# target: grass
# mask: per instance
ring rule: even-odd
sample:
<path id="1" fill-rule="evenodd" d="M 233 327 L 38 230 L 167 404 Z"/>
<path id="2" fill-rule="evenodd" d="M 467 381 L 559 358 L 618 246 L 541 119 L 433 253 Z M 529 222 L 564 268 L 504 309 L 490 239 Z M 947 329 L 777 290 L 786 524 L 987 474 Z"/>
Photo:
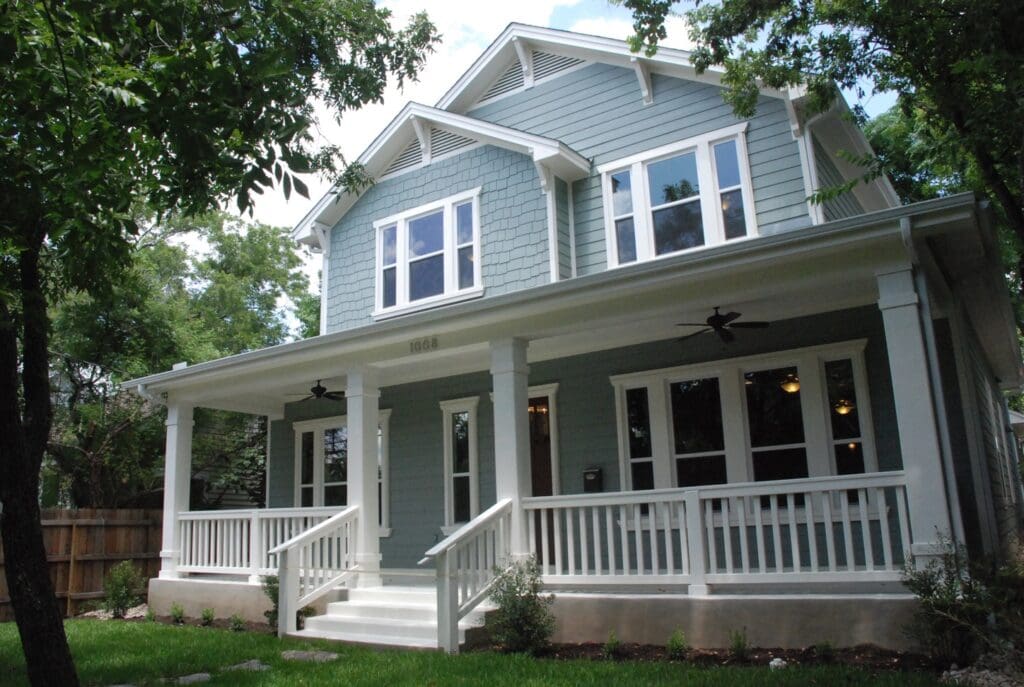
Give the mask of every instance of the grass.
<path id="1" fill-rule="evenodd" d="M 936 683 L 933 675 L 883 672 L 877 673 L 839 666 L 792 668 L 771 673 L 766 667 L 733 667 L 699 668 L 680 663 L 537 660 L 522 656 L 481 652 L 452 657 L 433 652 L 378 651 L 319 642 L 280 640 L 268 634 L 135 622 L 73 620 L 65 622 L 67 633 L 83 685 L 106 685 L 130 682 L 140 686 L 158 685 L 158 679 L 202 672 L 215 674 L 209 685 L 266 686 L 270 687 L 332 685 L 487 685 L 525 687 L 539 686 L 632 684 L 707 687 L 781 687 L 813 685 L 920 687 Z M 0 624 L 0 685 L 28 685 L 15 623 Z M 340 659 L 327 665 L 283 661 L 279 656 L 283 649 L 325 649 L 341 653 Z M 255 657 L 272 666 L 265 673 L 220 672 L 223 668 Z"/>

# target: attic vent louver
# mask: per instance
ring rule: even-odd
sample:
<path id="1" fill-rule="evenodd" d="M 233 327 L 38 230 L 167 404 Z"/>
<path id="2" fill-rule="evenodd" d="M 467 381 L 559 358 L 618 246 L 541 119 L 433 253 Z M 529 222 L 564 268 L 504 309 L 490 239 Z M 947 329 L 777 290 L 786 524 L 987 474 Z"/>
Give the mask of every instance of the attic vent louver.
<path id="1" fill-rule="evenodd" d="M 574 66 L 582 63 L 584 60 L 578 58 L 552 54 L 538 51 L 534 51 L 532 55 L 534 74 L 534 79 L 538 81 Z"/>
<path id="2" fill-rule="evenodd" d="M 518 60 L 514 60 L 511 64 L 485 94 L 481 97 L 480 101 L 485 101 L 491 99 L 522 87 L 524 83 L 522 68 Z"/>
<path id="3" fill-rule="evenodd" d="M 436 157 L 473 144 L 474 140 L 449 131 L 437 129 L 431 129 L 431 157 Z"/>
<path id="4" fill-rule="evenodd" d="M 413 140 L 409 145 L 391 164 L 384 172 L 382 176 L 394 173 L 416 166 L 421 162 L 422 158 L 420 147 L 418 140 Z"/>

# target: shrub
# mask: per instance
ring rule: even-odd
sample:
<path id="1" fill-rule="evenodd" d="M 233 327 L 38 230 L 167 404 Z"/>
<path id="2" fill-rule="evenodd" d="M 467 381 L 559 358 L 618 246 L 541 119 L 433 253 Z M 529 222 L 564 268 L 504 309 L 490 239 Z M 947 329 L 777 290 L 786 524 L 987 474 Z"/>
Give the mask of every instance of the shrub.
<path id="1" fill-rule="evenodd" d="M 272 603 L 272 609 L 265 611 L 264 614 L 272 630 L 276 632 L 278 625 L 279 591 L 279 579 L 277 575 L 268 575 L 263 578 L 262 587 L 264 594 L 269 598 Z"/>
<path id="2" fill-rule="evenodd" d="M 173 622 L 180 625 L 184 623 L 184 609 L 179 603 L 175 602 L 171 604 L 170 612 L 170 616 Z"/>
<path id="3" fill-rule="evenodd" d="M 738 661 L 745 661 L 749 655 L 749 644 L 746 632 L 746 628 L 739 630 L 730 630 L 729 633 L 730 642 L 729 651 L 731 657 Z"/>
<path id="4" fill-rule="evenodd" d="M 535 560 L 531 558 L 524 561 L 513 563 L 503 569 L 495 568 L 495 576 L 490 597 L 498 609 L 487 619 L 493 641 L 505 651 L 536 654 L 546 648 L 554 629 L 554 618 L 549 608 L 554 596 L 543 596 L 540 592 L 541 585 L 539 571 Z"/>
<path id="5" fill-rule="evenodd" d="M 813 649 L 815 656 L 823 662 L 830 663 L 835 659 L 835 647 L 830 641 L 826 640 L 814 645 Z"/>
<path id="6" fill-rule="evenodd" d="M 144 581 L 131 561 L 122 561 L 108 571 L 104 584 L 104 607 L 116 618 L 122 618 L 127 610 L 140 602 Z"/>
<path id="7" fill-rule="evenodd" d="M 204 608 L 201 612 L 201 625 L 207 627 L 212 625 L 215 618 L 215 614 L 214 609 L 210 608 Z"/>
<path id="8" fill-rule="evenodd" d="M 145 619 L 148 622 L 156 622 L 156 614 L 151 608 L 146 610 Z"/>
<path id="9" fill-rule="evenodd" d="M 246 628 L 245 622 L 239 615 L 235 614 L 230 617 L 229 623 L 229 627 L 231 631 L 236 632 L 243 632 Z"/>
<path id="10" fill-rule="evenodd" d="M 669 659 L 674 660 L 685 660 L 689 647 L 686 641 L 684 632 L 680 629 L 676 629 L 670 636 L 666 645 L 666 652 Z"/>
<path id="11" fill-rule="evenodd" d="M 617 658 L 621 652 L 621 643 L 614 630 L 610 631 L 607 639 L 602 648 L 602 655 L 607 659 L 611 660 Z"/>

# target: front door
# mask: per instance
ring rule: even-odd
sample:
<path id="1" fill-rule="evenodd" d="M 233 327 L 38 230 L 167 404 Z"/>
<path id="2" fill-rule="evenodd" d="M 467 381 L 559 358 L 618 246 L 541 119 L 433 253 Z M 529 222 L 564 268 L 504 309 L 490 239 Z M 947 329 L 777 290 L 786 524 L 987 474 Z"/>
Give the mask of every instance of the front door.
<path id="1" fill-rule="evenodd" d="M 529 398 L 529 407 L 532 496 L 548 496 L 553 495 L 551 416 L 550 401 L 548 395 Z M 553 555 L 553 526 L 552 513 L 548 511 L 547 525 L 548 533 L 548 551 L 543 551 L 541 524 L 538 520 L 534 525 L 538 562 L 542 564 Z"/>

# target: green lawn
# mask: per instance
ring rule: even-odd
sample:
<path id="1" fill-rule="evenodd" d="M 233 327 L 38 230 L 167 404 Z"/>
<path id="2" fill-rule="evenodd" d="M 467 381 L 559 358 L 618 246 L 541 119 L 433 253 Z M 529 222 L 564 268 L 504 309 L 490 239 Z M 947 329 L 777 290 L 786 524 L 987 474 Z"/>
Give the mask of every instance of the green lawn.
<path id="1" fill-rule="evenodd" d="M 791 668 L 771 673 L 767 668 L 695 668 L 686 664 L 534 660 L 526 657 L 474 652 L 455 657 L 433 652 L 377 651 L 318 642 L 282 641 L 268 634 L 244 633 L 193 627 L 176 627 L 153 623 L 82 620 L 71 620 L 65 624 L 83 685 L 108 685 L 129 682 L 139 685 L 157 685 L 158 678 L 202 672 L 215 674 L 209 685 L 262 685 L 271 686 L 326 685 L 366 686 L 401 685 L 506 685 L 513 687 L 572 685 L 604 686 L 626 684 L 718 687 L 817 685 L 824 687 L 895 686 L 934 686 L 934 675 L 875 673 L 839 667 Z M 27 685 L 22 654 L 14 623 L 0 624 L 0 685 Z M 280 651 L 289 648 L 334 650 L 342 655 L 336 662 L 321 665 L 282 661 Z M 272 666 L 266 673 L 221 673 L 222 668 L 255 657 Z"/>

